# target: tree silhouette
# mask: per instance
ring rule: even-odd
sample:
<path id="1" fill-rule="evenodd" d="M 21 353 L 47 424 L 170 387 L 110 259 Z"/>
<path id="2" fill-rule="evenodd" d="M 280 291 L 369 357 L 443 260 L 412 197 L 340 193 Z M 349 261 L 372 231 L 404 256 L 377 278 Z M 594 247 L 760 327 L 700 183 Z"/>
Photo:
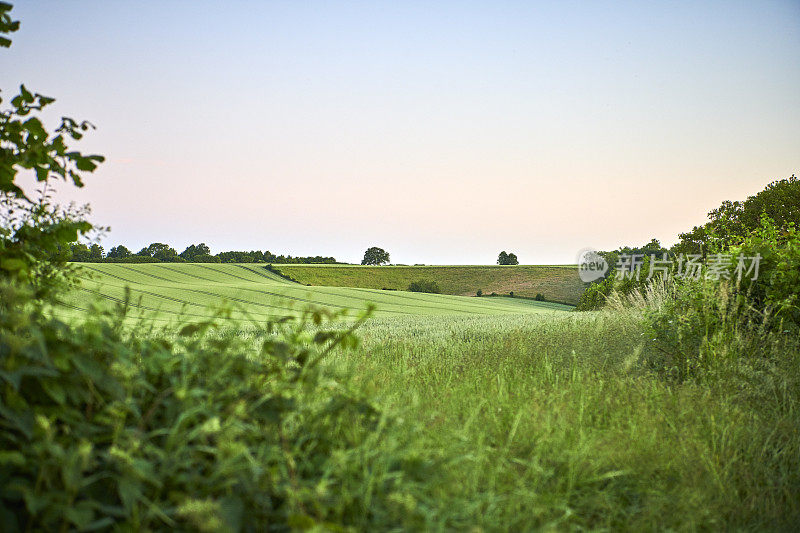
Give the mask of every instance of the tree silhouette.
<path id="1" fill-rule="evenodd" d="M 365 251 L 364 257 L 361 263 L 363 265 L 379 265 L 390 262 L 390 254 L 381 248 L 377 247 L 371 247 Z"/>

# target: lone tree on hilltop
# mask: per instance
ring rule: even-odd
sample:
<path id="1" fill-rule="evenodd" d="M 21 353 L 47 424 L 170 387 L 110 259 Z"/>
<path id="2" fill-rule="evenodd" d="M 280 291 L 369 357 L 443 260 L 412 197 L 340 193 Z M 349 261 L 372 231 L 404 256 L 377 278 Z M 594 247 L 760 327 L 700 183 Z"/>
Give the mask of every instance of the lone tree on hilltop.
<path id="1" fill-rule="evenodd" d="M 504 251 L 501 251 L 498 257 L 497 264 L 500 265 L 518 265 L 519 263 L 517 256 L 513 253 L 508 253 Z"/>
<path id="2" fill-rule="evenodd" d="M 361 263 L 363 265 L 379 265 L 390 262 L 390 254 L 381 248 L 377 247 L 371 247 L 365 251 L 364 257 Z"/>

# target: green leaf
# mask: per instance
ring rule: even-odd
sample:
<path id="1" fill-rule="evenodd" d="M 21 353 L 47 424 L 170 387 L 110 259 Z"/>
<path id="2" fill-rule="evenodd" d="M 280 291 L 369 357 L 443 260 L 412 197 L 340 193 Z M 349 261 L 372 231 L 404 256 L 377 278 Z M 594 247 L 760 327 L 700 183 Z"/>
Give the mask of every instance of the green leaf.
<path id="1" fill-rule="evenodd" d="M 68 520 L 80 530 L 85 530 L 89 524 L 93 523 L 94 517 L 94 512 L 89 501 L 81 501 L 67 509 L 65 514 Z"/>
<path id="2" fill-rule="evenodd" d="M 336 337 L 336 334 L 333 332 L 319 332 L 314 335 L 313 342 L 317 344 L 322 344 Z"/>
<path id="3" fill-rule="evenodd" d="M 2 450 L 0 453 L 0 465 L 4 465 L 25 466 L 25 456 L 21 452 L 17 451 L 6 451 Z"/>
<path id="4" fill-rule="evenodd" d="M 80 158 L 76 160 L 76 166 L 78 170 L 90 172 L 94 171 L 96 169 L 97 165 L 92 161 L 88 158 Z"/>
<path id="5" fill-rule="evenodd" d="M 41 380 L 40 383 L 46 392 L 54 401 L 60 405 L 64 405 L 66 397 L 65 392 L 63 388 L 57 381 L 53 380 Z"/>
<path id="6" fill-rule="evenodd" d="M 142 496 L 141 483 L 129 478 L 120 478 L 117 487 L 117 491 L 124 507 L 126 510 L 131 511 Z"/>
<path id="7" fill-rule="evenodd" d="M 25 88 L 24 84 L 20 86 L 20 95 L 22 98 L 26 103 L 30 103 L 34 102 L 34 97 L 32 93 Z"/>
<path id="8" fill-rule="evenodd" d="M 306 530 L 311 529 L 316 527 L 317 525 L 316 521 L 311 517 L 305 514 L 293 514 L 288 517 L 288 524 L 292 529 L 301 530 Z"/>

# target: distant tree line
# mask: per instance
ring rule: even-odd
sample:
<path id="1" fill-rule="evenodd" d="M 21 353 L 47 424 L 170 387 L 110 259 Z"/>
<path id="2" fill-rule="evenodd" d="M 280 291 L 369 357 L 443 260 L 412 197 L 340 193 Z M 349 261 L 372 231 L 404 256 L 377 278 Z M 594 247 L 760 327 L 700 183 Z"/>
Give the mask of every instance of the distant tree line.
<path id="1" fill-rule="evenodd" d="M 152 243 L 135 253 L 122 245 L 114 246 L 106 253 L 103 247 L 97 244 L 72 243 L 70 246 L 71 256 L 70 260 L 76 262 L 98 262 L 141 263 L 161 262 L 172 263 L 264 263 L 287 264 L 332 264 L 338 262 L 332 257 L 315 256 L 301 257 L 294 257 L 290 255 L 276 255 L 268 251 L 229 251 L 221 252 L 212 255 L 209 247 L 204 243 L 189 245 L 180 255 L 175 248 L 163 243 Z"/>

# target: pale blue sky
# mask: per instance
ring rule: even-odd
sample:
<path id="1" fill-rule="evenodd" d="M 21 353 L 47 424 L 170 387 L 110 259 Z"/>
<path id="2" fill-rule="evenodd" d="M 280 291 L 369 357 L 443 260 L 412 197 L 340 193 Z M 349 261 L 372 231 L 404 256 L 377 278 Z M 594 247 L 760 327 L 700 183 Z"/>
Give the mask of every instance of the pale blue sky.
<path id="1" fill-rule="evenodd" d="M 579 248 L 643 243 L 653 236 L 669 242 L 725 199 L 740 199 L 800 169 L 800 2 L 375 2 L 31 1 L 15 2 L 14 15 L 23 22 L 10 51 L 0 51 L 0 85 L 7 96 L 19 84 L 58 98 L 55 113 L 92 120 L 98 127 L 80 149 L 105 154 L 108 160 L 75 198 L 92 203 L 95 222 L 113 227 L 105 247 L 121 243 L 136 249 L 156 240 L 182 248 L 203 240 L 215 250 L 265 248 L 277 253 L 333 255 L 341 260 L 358 261 L 368 245 L 381 245 L 402 263 L 493 263 L 500 249 L 515 251 L 524 263 L 571 263 Z"/>

